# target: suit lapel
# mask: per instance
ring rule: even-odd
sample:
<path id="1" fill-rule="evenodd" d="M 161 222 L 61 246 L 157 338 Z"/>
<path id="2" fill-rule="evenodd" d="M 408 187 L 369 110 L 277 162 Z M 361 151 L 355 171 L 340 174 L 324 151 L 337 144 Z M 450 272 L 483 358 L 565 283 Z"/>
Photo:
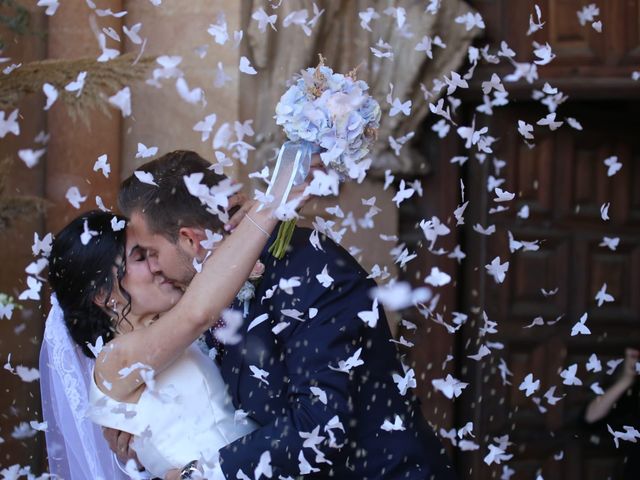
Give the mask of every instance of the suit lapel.
<path id="1" fill-rule="evenodd" d="M 264 294 L 264 286 L 262 282 L 256 287 L 255 296 L 250 302 L 248 313 L 244 319 L 239 332 L 242 338 L 238 344 L 226 347 L 221 363 L 221 371 L 223 378 L 227 382 L 235 407 L 240 409 L 239 381 L 245 369 L 245 356 L 243 352 L 246 350 L 247 334 L 248 336 L 247 328 L 255 316 L 256 306 L 259 305 L 260 299 Z M 232 305 L 232 309 L 244 312 L 244 304 L 236 299 Z"/>
<path id="2" fill-rule="evenodd" d="M 245 368 L 245 356 L 243 353 L 246 345 L 247 329 L 250 323 L 254 318 L 256 308 L 265 291 L 271 285 L 264 285 L 268 282 L 268 274 L 275 266 L 273 257 L 268 252 L 268 248 L 275 239 L 280 224 L 278 224 L 262 252 L 260 259 L 265 265 L 265 271 L 262 279 L 255 289 L 255 295 L 250 304 L 248 313 L 244 319 L 240 332 L 243 339 L 238 344 L 228 346 L 225 350 L 221 363 L 221 373 L 228 386 L 234 404 L 236 408 L 240 408 L 240 399 L 239 390 L 240 386 L 239 382 Z M 236 299 L 232 305 L 233 309 L 243 312 L 244 308 L 243 302 Z"/>
<path id="3" fill-rule="evenodd" d="M 222 375 L 228 386 L 234 404 L 238 409 L 239 405 L 238 385 L 240 370 L 242 362 L 242 352 L 245 347 L 245 333 L 247 325 L 245 320 L 241 329 L 242 339 L 237 345 L 226 345 L 224 353 L 222 357 L 220 369 Z M 231 307 L 232 309 L 242 311 L 242 302 L 235 299 Z"/>

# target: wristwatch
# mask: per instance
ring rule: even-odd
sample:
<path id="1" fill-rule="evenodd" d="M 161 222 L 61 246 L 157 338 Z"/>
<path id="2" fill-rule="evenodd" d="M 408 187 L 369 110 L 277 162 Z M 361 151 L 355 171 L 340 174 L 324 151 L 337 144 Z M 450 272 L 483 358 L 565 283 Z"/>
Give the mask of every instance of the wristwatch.
<path id="1" fill-rule="evenodd" d="M 199 461 L 195 460 L 183 467 L 180 473 L 180 477 L 178 477 L 182 480 L 186 480 L 194 478 L 192 474 L 196 472 L 200 473 L 197 467 L 198 467 L 198 462 Z"/>

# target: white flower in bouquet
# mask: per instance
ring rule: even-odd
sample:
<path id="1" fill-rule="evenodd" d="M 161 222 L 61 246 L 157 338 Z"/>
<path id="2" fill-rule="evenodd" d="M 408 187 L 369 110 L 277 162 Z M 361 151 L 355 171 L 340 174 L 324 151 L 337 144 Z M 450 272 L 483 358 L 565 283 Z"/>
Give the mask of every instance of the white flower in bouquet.
<path id="1" fill-rule="evenodd" d="M 341 179 L 350 178 L 361 182 L 371 164 L 371 160 L 366 158 L 371 145 L 376 139 L 380 124 L 381 110 L 377 101 L 367 93 L 369 88 L 365 81 L 355 79 L 355 70 L 346 75 L 335 72 L 324 64 L 324 60 L 321 55 L 319 66 L 301 71 L 299 76 L 294 77 L 292 84 L 282 96 L 276 107 L 276 123 L 282 126 L 287 137 L 299 151 L 310 157 L 310 152 L 319 153 L 324 165 L 339 174 Z M 280 226 L 276 240 L 271 246 L 269 251 L 277 258 L 283 258 L 292 236 L 295 226 L 295 220 L 289 220 Z M 318 177 L 321 172 L 315 172 L 315 183 L 311 185 L 309 192 L 323 195 L 336 194 L 337 182 L 323 182 Z M 306 176 L 303 168 L 295 174 L 301 178 Z M 329 185 L 335 183 L 334 188 L 320 188 L 320 184 Z M 288 144 L 286 142 L 280 152 L 278 164 L 283 153 Z"/>
<path id="2" fill-rule="evenodd" d="M 369 88 L 365 81 L 355 80 L 355 70 L 347 75 L 333 72 L 331 68 L 325 66 L 322 57 L 318 67 L 303 70 L 282 97 L 276 107 L 276 123 L 282 126 L 287 137 L 293 142 L 304 141 L 314 144 L 316 151 L 322 152 L 320 156 L 326 166 L 344 174 L 354 171 L 352 167 L 365 159 L 372 143 L 376 140 L 380 123 L 381 111 L 378 102 L 366 92 Z"/>

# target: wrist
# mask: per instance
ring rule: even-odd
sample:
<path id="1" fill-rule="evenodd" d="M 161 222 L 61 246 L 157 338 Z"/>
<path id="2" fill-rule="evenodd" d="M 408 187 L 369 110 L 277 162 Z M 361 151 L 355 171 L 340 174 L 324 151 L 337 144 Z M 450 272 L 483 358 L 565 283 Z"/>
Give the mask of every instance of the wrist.
<path id="1" fill-rule="evenodd" d="M 194 475 L 196 472 L 201 473 L 198 467 L 198 460 L 193 460 L 195 461 L 190 462 L 181 469 L 178 479 L 185 480 L 196 478 Z"/>
<path id="2" fill-rule="evenodd" d="M 275 216 L 275 211 L 271 206 L 267 206 L 261 209 L 261 204 L 257 203 L 247 212 L 247 215 L 250 215 L 252 219 L 260 225 L 260 227 L 268 231 L 272 231 L 276 224 L 277 224 L 278 220 Z"/>
<path id="3" fill-rule="evenodd" d="M 634 383 L 635 379 L 635 374 L 634 376 L 628 375 L 623 375 L 618 381 L 618 382 L 625 390 L 631 386 Z"/>

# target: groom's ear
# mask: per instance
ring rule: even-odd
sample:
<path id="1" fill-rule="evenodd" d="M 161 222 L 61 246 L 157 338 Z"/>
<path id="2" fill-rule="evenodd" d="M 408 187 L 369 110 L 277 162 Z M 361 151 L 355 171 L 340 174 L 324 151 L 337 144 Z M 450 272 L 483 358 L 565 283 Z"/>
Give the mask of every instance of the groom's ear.
<path id="1" fill-rule="evenodd" d="M 195 227 L 180 227 L 178 234 L 178 242 L 183 249 L 190 253 L 191 256 L 199 259 L 203 255 L 204 249 L 201 244 L 201 241 L 206 240 L 206 235 L 203 229 Z"/>

